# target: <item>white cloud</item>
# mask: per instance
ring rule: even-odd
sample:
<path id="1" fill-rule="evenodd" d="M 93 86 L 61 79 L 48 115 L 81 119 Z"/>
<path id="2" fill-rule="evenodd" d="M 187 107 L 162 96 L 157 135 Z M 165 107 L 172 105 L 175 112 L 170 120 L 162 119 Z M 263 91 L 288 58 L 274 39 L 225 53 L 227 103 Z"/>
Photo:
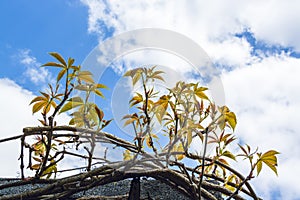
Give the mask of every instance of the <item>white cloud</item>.
<path id="1" fill-rule="evenodd" d="M 166 1 L 158 0 L 149 2 L 134 0 L 129 1 L 119 0 L 106 2 L 94 0 L 82 0 L 83 3 L 89 7 L 89 31 L 103 35 L 106 27 L 114 28 L 116 34 L 140 28 L 161 28 L 176 31 L 185 35 L 191 38 L 197 42 L 213 57 L 227 60 L 229 56 L 217 50 L 221 45 L 228 54 L 234 58 L 239 57 L 249 57 L 249 46 L 242 41 L 236 41 L 234 34 L 239 33 L 247 29 L 251 31 L 258 40 L 262 40 L 269 44 L 276 44 L 294 47 L 296 50 L 300 50 L 300 40 L 298 36 L 300 33 L 300 28 L 294 24 L 299 24 L 300 20 L 300 11 L 298 13 L 299 1 L 294 0 L 287 2 L 277 0 L 259 1 L 251 1 L 243 2 L 234 0 L 226 1 Z M 229 48 L 226 44 L 234 42 L 237 46 Z M 239 59 L 236 61 L 244 61 Z"/>
<path id="2" fill-rule="evenodd" d="M 267 42 L 273 44 L 277 44 L 285 46 L 290 46 L 295 47 L 297 51 L 300 51 L 300 41 L 299 37 L 300 31 L 300 27 L 295 24 L 299 24 L 300 16 L 299 10 L 300 2 L 296 0 L 287 1 L 273 0 L 269 0 L 265 1 L 256 1 L 247 5 L 241 12 L 241 17 L 247 26 L 250 27 L 256 38 Z"/>
<path id="3" fill-rule="evenodd" d="M 24 75 L 30 79 L 33 83 L 37 85 L 44 84 L 50 82 L 51 82 L 51 74 L 47 69 L 39 67 L 42 65 L 42 64 L 38 62 L 36 58 L 34 56 L 30 55 L 31 51 L 28 49 L 21 49 L 23 50 L 19 50 L 18 58 L 20 63 L 24 65 L 26 68 Z"/>
<path id="4" fill-rule="evenodd" d="M 227 104 L 235 111 L 238 117 L 238 122 L 236 134 L 253 147 L 259 146 L 261 151 L 265 151 L 271 149 L 276 149 L 281 153 L 279 157 L 278 178 L 272 173 L 265 170 L 255 182 L 258 190 L 266 196 L 270 190 L 275 188 L 287 199 L 293 199 L 300 195 L 300 189 L 299 185 L 294 177 L 297 170 L 295 165 L 300 163 L 298 155 L 300 151 L 298 143 L 300 140 L 298 121 L 300 117 L 300 105 L 299 100 L 300 96 L 298 92 L 300 88 L 300 84 L 298 79 L 300 60 L 295 58 L 291 58 L 285 55 L 269 57 L 259 62 L 247 67 L 241 68 L 224 74 L 222 78 L 225 89 L 226 99 Z M 295 196 L 290 196 L 293 192 Z"/>
<path id="5" fill-rule="evenodd" d="M 40 125 L 37 119 L 42 117 L 38 114 L 32 115 L 32 108 L 29 104 L 31 100 L 35 97 L 30 91 L 24 89 L 13 81 L 3 77 L 0 81 L 0 111 L 1 109 L 0 116 L 1 125 L 0 130 L 0 139 L 20 135 L 23 133 L 22 131 L 24 127 L 30 127 Z M 13 140 L 15 141 L 10 141 L 0 144 L 1 148 L 0 155 L 0 160 L 1 166 L 0 177 L 17 177 L 20 170 L 20 162 L 18 159 L 20 155 L 20 140 Z M 65 125 L 69 123 L 70 118 L 64 114 L 60 114 L 56 119 L 58 121 L 58 125 Z"/>
<path id="6" fill-rule="evenodd" d="M 22 134 L 22 130 L 24 127 L 31 126 L 34 124 L 37 124 L 34 116 L 32 116 L 31 109 L 28 104 L 34 96 L 30 91 L 22 89 L 21 87 L 14 82 L 8 79 L 0 79 L 0 89 L 1 93 L 0 104 L 0 118 L 1 124 L 0 139 L 10 137 Z M 20 166 L 18 159 L 20 151 L 20 140 L 0 144 L 2 149 L 0 152 L 1 167 L 0 176 L 3 177 L 16 177 L 18 172 L 20 172 L 19 166 Z"/>
<path id="7" fill-rule="evenodd" d="M 241 65 L 247 64 L 252 62 L 256 60 L 256 58 L 251 56 L 250 52 L 252 51 L 253 47 L 249 44 L 245 38 L 230 37 L 226 39 L 221 41 L 216 40 L 216 41 L 210 43 L 206 46 L 209 50 L 211 56 L 210 56 L 214 63 L 220 64 L 224 66 L 228 66 L 237 67 Z"/>

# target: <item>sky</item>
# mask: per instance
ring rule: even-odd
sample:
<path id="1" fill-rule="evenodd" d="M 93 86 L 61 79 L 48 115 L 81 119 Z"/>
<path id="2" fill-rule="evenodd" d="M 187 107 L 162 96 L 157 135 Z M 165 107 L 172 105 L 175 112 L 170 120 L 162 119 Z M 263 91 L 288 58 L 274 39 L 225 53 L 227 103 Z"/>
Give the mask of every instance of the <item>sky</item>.
<path id="1" fill-rule="evenodd" d="M 88 63 L 93 52 L 106 41 L 115 36 L 142 28 L 167 30 L 175 35 L 180 34 L 189 39 L 202 48 L 209 58 L 223 87 L 225 97 L 224 102 L 237 114 L 238 122 L 235 133 L 244 141 L 254 147 L 258 146 L 261 151 L 276 149 L 281 153 L 279 156 L 278 177 L 265 167 L 258 178 L 252 181 L 258 194 L 265 199 L 282 199 L 293 200 L 300 199 L 300 186 L 297 179 L 300 162 L 300 130 L 298 123 L 300 116 L 299 90 L 300 60 L 300 2 L 296 0 L 282 1 L 278 0 L 252 1 L 207 1 L 203 0 L 169 1 L 158 0 L 150 1 L 126 0 L 105 1 L 91 0 L 42 1 L 2 0 L 0 4 L 1 9 L 0 18 L 1 29 L 0 36 L 0 138 L 22 134 L 22 127 L 37 125 L 37 116 L 31 114 L 30 100 L 37 95 L 39 90 L 46 88 L 48 82 L 55 82 L 55 71 L 39 67 L 50 60 L 48 52 L 58 52 L 65 57 L 74 57 L 77 63 Z M 119 110 L 116 106 L 126 102 L 119 96 L 123 82 L 120 76 L 128 64 L 147 65 L 155 63 L 165 66 L 176 74 L 186 73 L 190 71 L 190 66 L 177 55 L 156 50 L 142 50 L 128 53 L 110 63 L 111 69 L 107 69 L 100 79 L 109 85 L 110 91 L 106 92 L 107 98 L 101 102 L 105 105 L 111 105 L 114 110 Z M 0 144 L 1 176 L 17 177 L 18 171 L 19 142 L 9 142 Z M 108 117 L 116 117 L 114 111 L 107 107 Z M 67 122 L 69 116 L 60 116 L 61 122 Z M 123 133 L 123 137 L 128 139 L 128 135 Z"/>

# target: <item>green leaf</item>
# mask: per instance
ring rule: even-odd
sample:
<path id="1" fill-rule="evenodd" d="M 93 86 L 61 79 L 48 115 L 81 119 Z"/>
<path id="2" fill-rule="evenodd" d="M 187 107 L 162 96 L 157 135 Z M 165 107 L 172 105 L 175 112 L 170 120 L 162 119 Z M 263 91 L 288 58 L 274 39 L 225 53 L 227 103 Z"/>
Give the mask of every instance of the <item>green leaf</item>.
<path id="1" fill-rule="evenodd" d="M 59 53 L 53 52 L 48 53 L 55 58 L 66 67 L 67 67 L 67 65 L 65 61 Z"/>

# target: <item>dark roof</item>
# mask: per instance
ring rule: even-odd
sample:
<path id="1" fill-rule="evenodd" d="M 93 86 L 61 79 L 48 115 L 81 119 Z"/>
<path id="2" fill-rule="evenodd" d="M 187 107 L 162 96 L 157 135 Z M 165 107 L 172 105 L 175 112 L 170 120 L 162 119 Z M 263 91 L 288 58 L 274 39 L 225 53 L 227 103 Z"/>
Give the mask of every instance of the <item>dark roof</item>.
<path id="1" fill-rule="evenodd" d="M 95 187 L 86 191 L 77 193 L 66 199 L 82 199 L 80 200 L 89 199 L 128 199 L 128 192 L 129 194 L 131 180 L 124 180 L 117 182 L 111 183 L 104 185 Z M 141 178 L 141 182 L 140 187 L 141 190 L 140 199 L 156 199 L 154 200 L 161 199 L 176 199 L 187 200 L 188 198 L 179 192 L 167 185 L 157 180 Z M 40 184 L 30 184 L 19 186 L 2 189 L 0 191 L 0 200 L 2 195 L 15 194 L 35 189 L 40 188 L 47 184 L 38 183 Z M 14 179 L 0 179 L 0 185 L 5 184 L 11 182 L 15 182 L 20 180 Z"/>

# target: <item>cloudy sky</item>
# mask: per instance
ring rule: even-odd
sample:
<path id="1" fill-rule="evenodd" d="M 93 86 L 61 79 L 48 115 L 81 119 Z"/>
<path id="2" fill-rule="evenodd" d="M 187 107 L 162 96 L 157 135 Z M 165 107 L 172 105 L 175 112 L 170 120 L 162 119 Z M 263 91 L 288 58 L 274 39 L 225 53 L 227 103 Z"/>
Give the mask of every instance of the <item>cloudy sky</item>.
<path id="1" fill-rule="evenodd" d="M 277 0 L 253 1 L 206 1 L 202 0 L 170 1 L 157 0 L 151 1 L 125 0 L 103 1 L 91 0 L 43 1 L 33 0 L 29 2 L 20 0 L 14 1 L 5 0 L 0 2 L 1 11 L 0 16 L 1 29 L 0 34 L 0 138 L 21 134 L 23 127 L 37 124 L 36 117 L 31 115 L 31 108 L 27 105 L 40 89 L 45 88 L 47 83 L 54 80 L 54 71 L 38 67 L 43 63 L 48 62 L 50 58 L 46 53 L 54 51 L 60 52 L 63 56 L 76 58 L 78 64 L 83 63 L 95 47 L 111 37 L 141 28 L 153 28 L 164 29 L 183 35 L 202 47 L 219 73 L 219 77 L 224 88 L 225 102 L 238 116 L 238 124 L 236 130 L 237 135 L 252 146 L 259 146 L 261 151 L 275 149 L 282 153 L 279 156 L 278 178 L 267 168 L 253 183 L 258 193 L 265 199 L 284 199 L 293 200 L 300 199 L 300 190 L 298 169 L 300 165 L 300 129 L 297 125 L 300 118 L 300 97 L 299 93 L 300 85 L 299 77 L 300 73 L 300 2 L 296 0 L 283 1 Z M 0 144 L 1 176 L 16 177 L 19 170 L 17 162 L 19 147 L 17 142 Z M 171 59 L 160 52 L 151 52 L 152 58 L 157 58 L 157 64 L 170 65 L 176 63 L 178 73 L 187 71 L 187 67 L 175 58 Z M 129 54 L 127 59 L 139 61 L 136 63 L 153 64 L 147 52 Z M 103 76 L 103 80 L 110 80 L 109 84 L 114 87 L 117 81 Z M 114 69 L 117 74 L 122 72 L 122 66 L 116 64 Z M 109 97 L 106 101 L 114 99 Z"/>

